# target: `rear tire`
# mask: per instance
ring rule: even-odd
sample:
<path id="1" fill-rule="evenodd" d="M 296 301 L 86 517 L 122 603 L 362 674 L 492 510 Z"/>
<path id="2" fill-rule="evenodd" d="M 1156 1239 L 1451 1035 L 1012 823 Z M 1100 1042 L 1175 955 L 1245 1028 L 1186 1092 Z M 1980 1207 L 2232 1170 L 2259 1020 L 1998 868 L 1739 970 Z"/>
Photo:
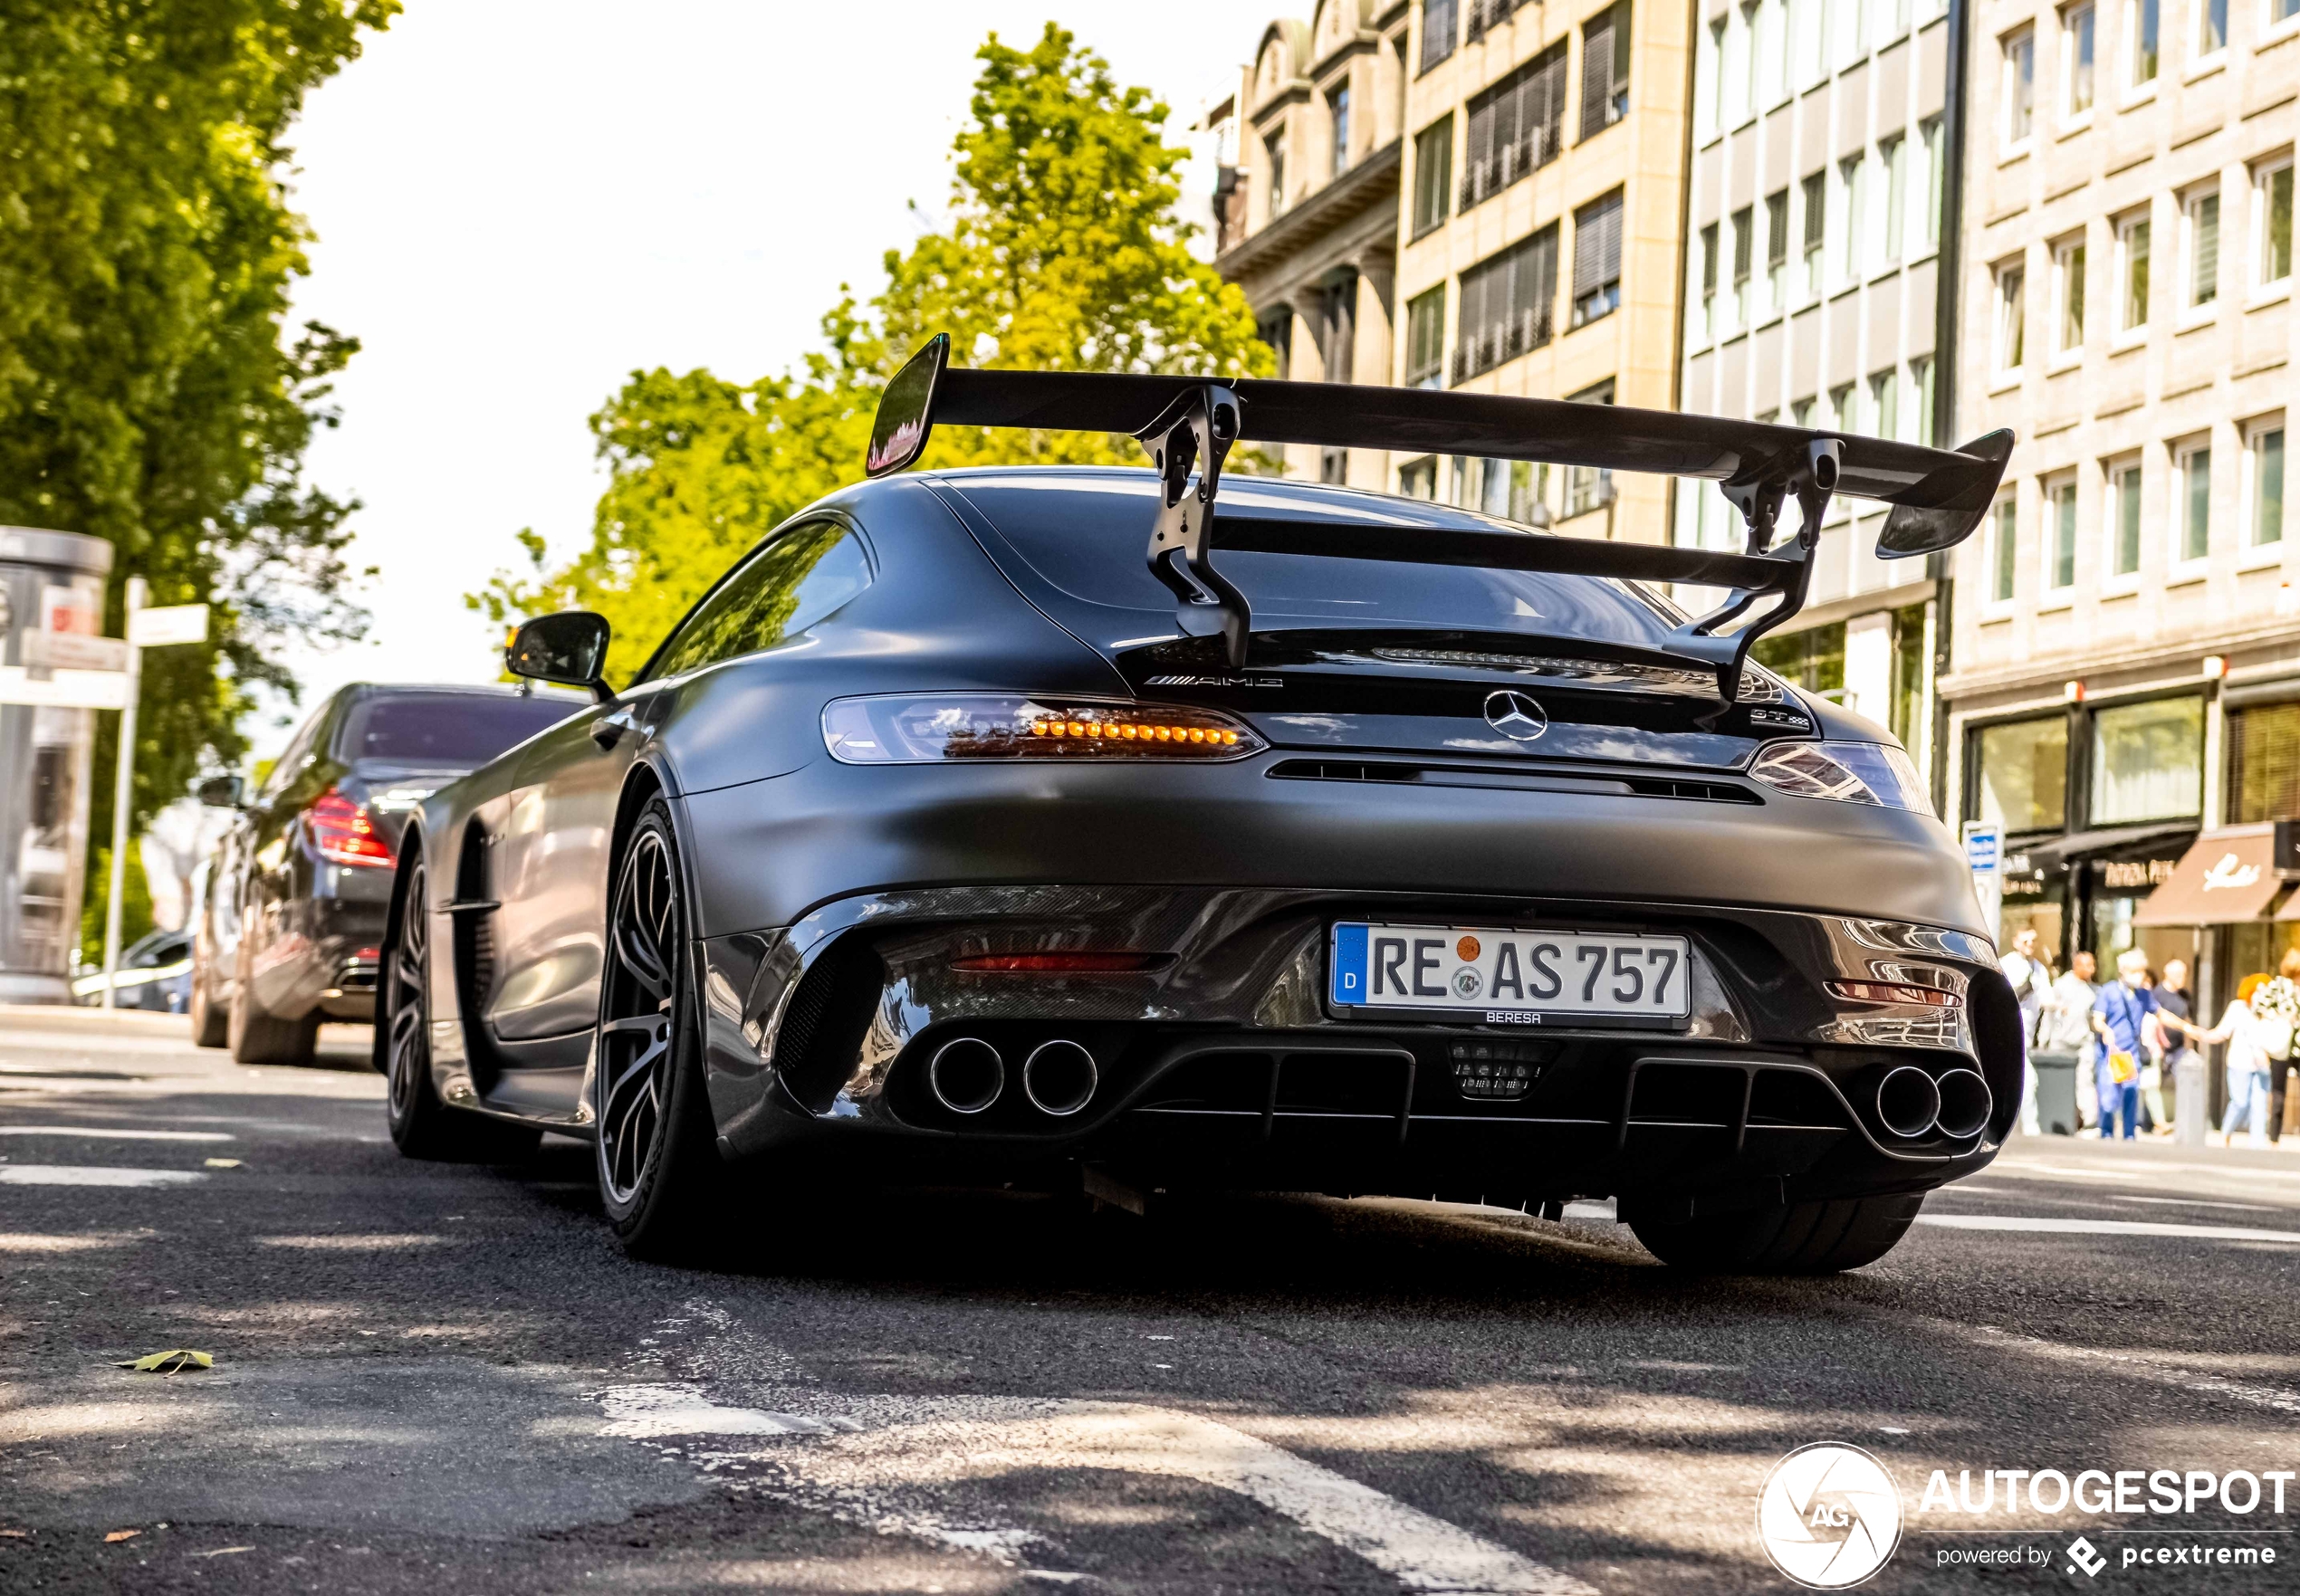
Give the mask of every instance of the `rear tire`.
<path id="1" fill-rule="evenodd" d="M 1886 1255 L 1906 1233 L 1922 1204 L 1921 1193 L 1816 1201 L 1667 1222 L 1632 1218 L 1630 1227 L 1641 1243 L 1670 1267 L 1696 1273 L 1788 1276 L 1834 1273 L 1863 1266 Z"/>
<path id="2" fill-rule="evenodd" d="M 694 1261 L 708 1253 L 713 1207 L 730 1190 L 729 1171 L 719 1153 L 704 1079 L 684 884 L 668 806 L 658 797 L 641 812 L 618 865 L 609 905 L 592 1092 L 597 1175 L 604 1214 L 630 1257 L 656 1261 Z"/>
<path id="3" fill-rule="evenodd" d="M 319 1021 L 317 1012 L 298 1020 L 281 1019 L 260 1010 L 244 976 L 230 1008 L 226 1027 L 226 1043 L 235 1060 L 245 1065 L 309 1066 L 314 1056 Z"/>
<path id="4" fill-rule="evenodd" d="M 423 910 L 426 875 L 419 857 L 409 867 L 398 921 L 379 971 L 376 1027 L 378 1056 L 387 1076 L 387 1113 L 392 1141 L 404 1157 L 424 1161 L 514 1163 L 531 1159 L 540 1142 L 540 1132 L 450 1106 L 439 1099 L 432 1078 L 428 1000 L 428 919 Z"/>
<path id="5" fill-rule="evenodd" d="M 229 1015 L 212 1000 L 206 971 L 196 964 L 192 975 L 188 1010 L 195 1046 L 205 1048 L 223 1048 L 228 1044 Z"/>

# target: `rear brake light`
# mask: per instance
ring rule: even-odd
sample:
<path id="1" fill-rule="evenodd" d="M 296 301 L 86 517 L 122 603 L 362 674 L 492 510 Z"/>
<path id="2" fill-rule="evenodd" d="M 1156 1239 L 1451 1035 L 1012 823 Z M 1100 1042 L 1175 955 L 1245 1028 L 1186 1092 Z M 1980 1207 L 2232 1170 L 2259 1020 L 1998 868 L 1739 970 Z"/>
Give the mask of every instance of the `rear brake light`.
<path id="1" fill-rule="evenodd" d="M 338 789 L 331 788 L 314 802 L 304 817 L 314 846 L 324 860 L 340 865 L 359 866 L 388 866 L 394 863 L 394 853 L 389 844 L 375 830 L 368 808 L 343 796 Z"/>
<path id="2" fill-rule="evenodd" d="M 1826 983 L 1830 993 L 1841 999 L 1863 1003 L 1919 1006 L 1950 1008 L 1962 1008 L 1962 996 L 1941 989 L 1919 984 L 1833 980 Z"/>
<path id="3" fill-rule="evenodd" d="M 965 760 L 1216 760 L 1243 758 L 1267 747 L 1262 739 L 1242 722 L 1219 712 L 1190 706 L 983 693 L 951 693 L 845 699 L 828 704 L 823 714 L 824 741 L 834 758 L 848 763 L 926 762 Z"/>

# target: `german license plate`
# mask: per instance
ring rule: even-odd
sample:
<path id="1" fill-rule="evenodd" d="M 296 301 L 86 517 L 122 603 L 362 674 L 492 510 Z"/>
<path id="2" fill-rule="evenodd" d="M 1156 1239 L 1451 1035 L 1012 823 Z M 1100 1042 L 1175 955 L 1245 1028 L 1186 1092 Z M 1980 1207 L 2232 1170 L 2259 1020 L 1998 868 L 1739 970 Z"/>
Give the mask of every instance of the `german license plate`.
<path id="1" fill-rule="evenodd" d="M 1341 922 L 1332 930 L 1329 994 L 1335 1007 L 1346 1009 L 1413 1012 L 1483 1023 L 1535 1024 L 1558 1020 L 1666 1024 L 1690 1015 L 1689 944 L 1684 937 Z"/>

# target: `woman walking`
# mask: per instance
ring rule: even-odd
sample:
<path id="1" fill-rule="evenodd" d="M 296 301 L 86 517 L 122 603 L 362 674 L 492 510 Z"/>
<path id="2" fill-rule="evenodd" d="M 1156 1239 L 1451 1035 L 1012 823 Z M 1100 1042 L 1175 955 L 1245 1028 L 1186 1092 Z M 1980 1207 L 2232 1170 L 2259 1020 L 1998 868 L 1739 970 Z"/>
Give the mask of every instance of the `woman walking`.
<path id="1" fill-rule="evenodd" d="M 2266 1146 L 2270 1064 L 2266 1044 L 2273 1030 L 2253 1009 L 2253 999 L 2270 979 L 2263 972 L 2247 975 L 2239 985 L 2237 998 L 2223 1009 L 2219 1026 L 2209 1031 L 2190 1025 L 2182 1027 L 2192 1042 L 2202 1045 L 2226 1042 L 2229 1047 L 2227 1069 L 2228 1101 L 2221 1129 L 2224 1144 L 2232 1145 L 2238 1124 L 2245 1124 L 2251 1145 Z"/>

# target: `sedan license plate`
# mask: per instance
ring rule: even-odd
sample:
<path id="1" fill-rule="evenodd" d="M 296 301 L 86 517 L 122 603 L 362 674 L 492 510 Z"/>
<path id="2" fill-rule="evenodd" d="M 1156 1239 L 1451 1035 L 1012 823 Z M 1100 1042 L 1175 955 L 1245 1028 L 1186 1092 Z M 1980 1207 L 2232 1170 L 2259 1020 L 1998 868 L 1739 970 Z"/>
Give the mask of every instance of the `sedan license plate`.
<path id="1" fill-rule="evenodd" d="M 1539 1024 L 1556 1020 L 1646 1026 L 1672 1025 L 1690 1014 L 1689 943 L 1683 937 L 1341 922 L 1332 931 L 1329 993 L 1337 1009 L 1413 1014 L 1419 1018 L 1448 1017 L 1490 1024 Z"/>

